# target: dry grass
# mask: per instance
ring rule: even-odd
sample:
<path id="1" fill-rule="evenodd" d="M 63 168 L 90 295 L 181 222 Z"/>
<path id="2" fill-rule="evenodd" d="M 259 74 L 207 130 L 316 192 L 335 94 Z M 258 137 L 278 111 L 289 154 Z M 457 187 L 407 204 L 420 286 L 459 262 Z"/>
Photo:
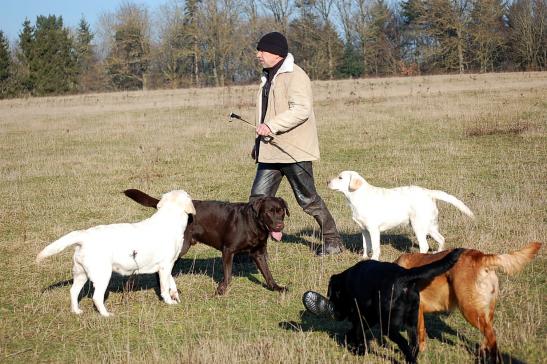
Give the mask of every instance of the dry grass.
<path id="1" fill-rule="evenodd" d="M 327 190 L 324 181 L 345 169 L 357 170 L 373 184 L 388 187 L 411 184 L 446 190 L 464 200 L 478 216 L 473 222 L 452 207 L 440 203 L 440 227 L 449 247 L 459 246 L 500 253 L 519 248 L 531 240 L 546 241 L 547 121 L 547 73 L 504 74 L 376 79 L 313 83 L 323 159 L 314 165 L 319 192 L 328 204 L 350 249 L 335 257 L 316 258 L 308 247 L 319 242 L 314 221 L 298 208 L 286 183 L 278 193 L 288 200 L 291 211 L 284 242 L 269 244 L 270 266 L 277 281 L 291 289 L 282 295 L 264 289 L 262 276 L 249 261 L 237 262 L 231 289 L 224 298 L 212 295 L 221 276 L 220 253 L 203 245 L 196 245 L 174 268 L 183 303 L 173 308 L 157 300 L 155 276 L 139 276 L 128 290 L 124 280 L 114 279 L 106 305 L 116 316 L 105 320 L 96 313 L 89 298 L 82 299 L 83 316 L 73 316 L 69 309 L 69 282 L 71 278 L 71 250 L 63 253 L 36 267 L 35 254 L 48 243 L 68 231 L 98 224 L 141 220 L 152 212 L 125 198 L 120 191 L 133 186 L 156 195 L 175 188 L 186 188 L 196 199 L 247 200 L 255 168 L 248 155 L 254 137 L 251 128 L 226 121 L 231 110 L 252 120 L 255 87 L 120 93 L 0 101 L 0 266 L 3 273 L 0 286 L 0 362 L 149 362 L 174 361 L 198 363 L 387 362 L 403 359 L 393 346 L 376 347 L 364 358 L 354 356 L 336 343 L 348 325 L 314 318 L 304 313 L 300 295 L 309 288 L 325 293 L 328 277 L 359 261 L 360 236 L 342 196 Z M 547 350 L 544 317 L 546 297 L 545 256 L 542 250 L 539 257 L 515 278 L 499 273 L 502 290 L 495 321 L 499 344 L 506 358 L 541 363 Z M 456 313 L 449 316 L 433 315 L 428 318 L 428 351 L 420 356 L 421 363 L 471 362 L 470 349 L 483 338 Z M 382 260 L 394 260 L 400 253 L 418 249 L 410 228 L 399 228 L 382 236 Z"/>

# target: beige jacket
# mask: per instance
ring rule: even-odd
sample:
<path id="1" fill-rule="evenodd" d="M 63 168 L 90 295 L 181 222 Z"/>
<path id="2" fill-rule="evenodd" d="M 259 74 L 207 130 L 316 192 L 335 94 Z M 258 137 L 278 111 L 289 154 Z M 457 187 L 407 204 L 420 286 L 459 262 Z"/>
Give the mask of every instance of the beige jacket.
<path id="1" fill-rule="evenodd" d="M 275 136 L 271 142 L 260 141 L 259 156 L 259 163 L 291 163 L 303 161 L 311 161 L 319 159 L 319 146 L 315 118 L 313 110 L 313 98 L 310 79 L 307 75 L 299 66 L 295 65 L 293 56 L 290 52 L 272 80 L 264 122 Z M 260 123 L 262 108 L 262 89 L 267 80 L 263 75 L 257 98 L 257 115 L 256 124 Z"/>

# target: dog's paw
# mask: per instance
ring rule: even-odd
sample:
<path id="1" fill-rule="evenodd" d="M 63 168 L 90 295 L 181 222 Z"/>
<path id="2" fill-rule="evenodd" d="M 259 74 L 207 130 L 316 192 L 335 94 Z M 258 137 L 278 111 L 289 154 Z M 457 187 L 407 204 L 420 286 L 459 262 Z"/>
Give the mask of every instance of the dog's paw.
<path id="1" fill-rule="evenodd" d="M 290 291 L 288 287 L 280 286 L 276 284 L 270 288 L 274 291 L 280 292 L 282 293 Z"/>
<path id="2" fill-rule="evenodd" d="M 180 303 L 180 300 L 179 295 L 177 290 L 170 290 L 170 296 L 173 301 L 175 301 L 175 303 Z"/>
<path id="3" fill-rule="evenodd" d="M 216 290 L 216 295 L 224 295 L 226 292 L 227 288 L 227 284 L 226 284 L 223 282 L 221 282 L 218 286 Z"/>
<path id="4" fill-rule="evenodd" d="M 81 315 L 83 312 L 84 311 L 79 308 L 75 308 L 77 309 L 72 309 L 72 312 L 77 315 Z"/>

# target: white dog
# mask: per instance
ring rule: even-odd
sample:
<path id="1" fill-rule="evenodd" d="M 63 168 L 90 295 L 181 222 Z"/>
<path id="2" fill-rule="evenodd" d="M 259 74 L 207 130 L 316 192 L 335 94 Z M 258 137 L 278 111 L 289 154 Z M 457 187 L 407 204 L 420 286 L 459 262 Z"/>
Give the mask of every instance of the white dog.
<path id="1" fill-rule="evenodd" d="M 176 285 L 171 273 L 175 261 L 178 257 L 183 245 L 183 234 L 188 222 L 188 215 L 196 212 L 190 197 L 185 191 L 175 190 L 163 195 L 157 206 L 158 210 L 154 215 L 147 219 L 137 223 L 102 225 L 69 233 L 49 245 L 38 254 L 36 262 L 60 252 L 69 246 L 75 245 L 73 273 L 73 285 L 70 290 L 72 312 L 78 314 L 82 313 L 78 301 L 79 293 L 88 279 L 93 283 L 94 287 L 93 302 L 102 316 L 110 316 L 104 305 L 104 296 L 113 271 L 122 275 L 153 273 L 158 272 L 159 276 L 161 296 L 168 305 L 180 302 Z"/>
<path id="2" fill-rule="evenodd" d="M 344 171 L 328 183 L 328 188 L 343 193 L 347 199 L 352 211 L 352 217 L 362 230 L 363 244 L 363 259 L 367 258 L 367 245 L 372 247 L 372 259 L 378 260 L 380 255 L 380 233 L 400 225 L 410 223 L 416 235 L 421 253 L 426 253 L 429 248 L 426 238 L 428 234 L 439 243 L 438 251 L 443 249 L 445 238 L 438 232 L 438 211 L 435 200 L 440 200 L 451 204 L 470 217 L 474 216 L 472 212 L 464 203 L 453 196 L 439 190 L 430 190 L 416 186 L 409 186 L 387 189 L 373 186 L 367 183 L 356 171 Z"/>

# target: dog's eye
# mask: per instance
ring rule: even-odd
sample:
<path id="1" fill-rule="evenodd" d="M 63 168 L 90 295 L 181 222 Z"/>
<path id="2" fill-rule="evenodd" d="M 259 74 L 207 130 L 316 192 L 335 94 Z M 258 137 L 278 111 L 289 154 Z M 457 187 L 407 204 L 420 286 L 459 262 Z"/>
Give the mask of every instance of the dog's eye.
<path id="1" fill-rule="evenodd" d="M 342 177 L 340 176 L 338 176 L 338 179 L 342 179 Z"/>

